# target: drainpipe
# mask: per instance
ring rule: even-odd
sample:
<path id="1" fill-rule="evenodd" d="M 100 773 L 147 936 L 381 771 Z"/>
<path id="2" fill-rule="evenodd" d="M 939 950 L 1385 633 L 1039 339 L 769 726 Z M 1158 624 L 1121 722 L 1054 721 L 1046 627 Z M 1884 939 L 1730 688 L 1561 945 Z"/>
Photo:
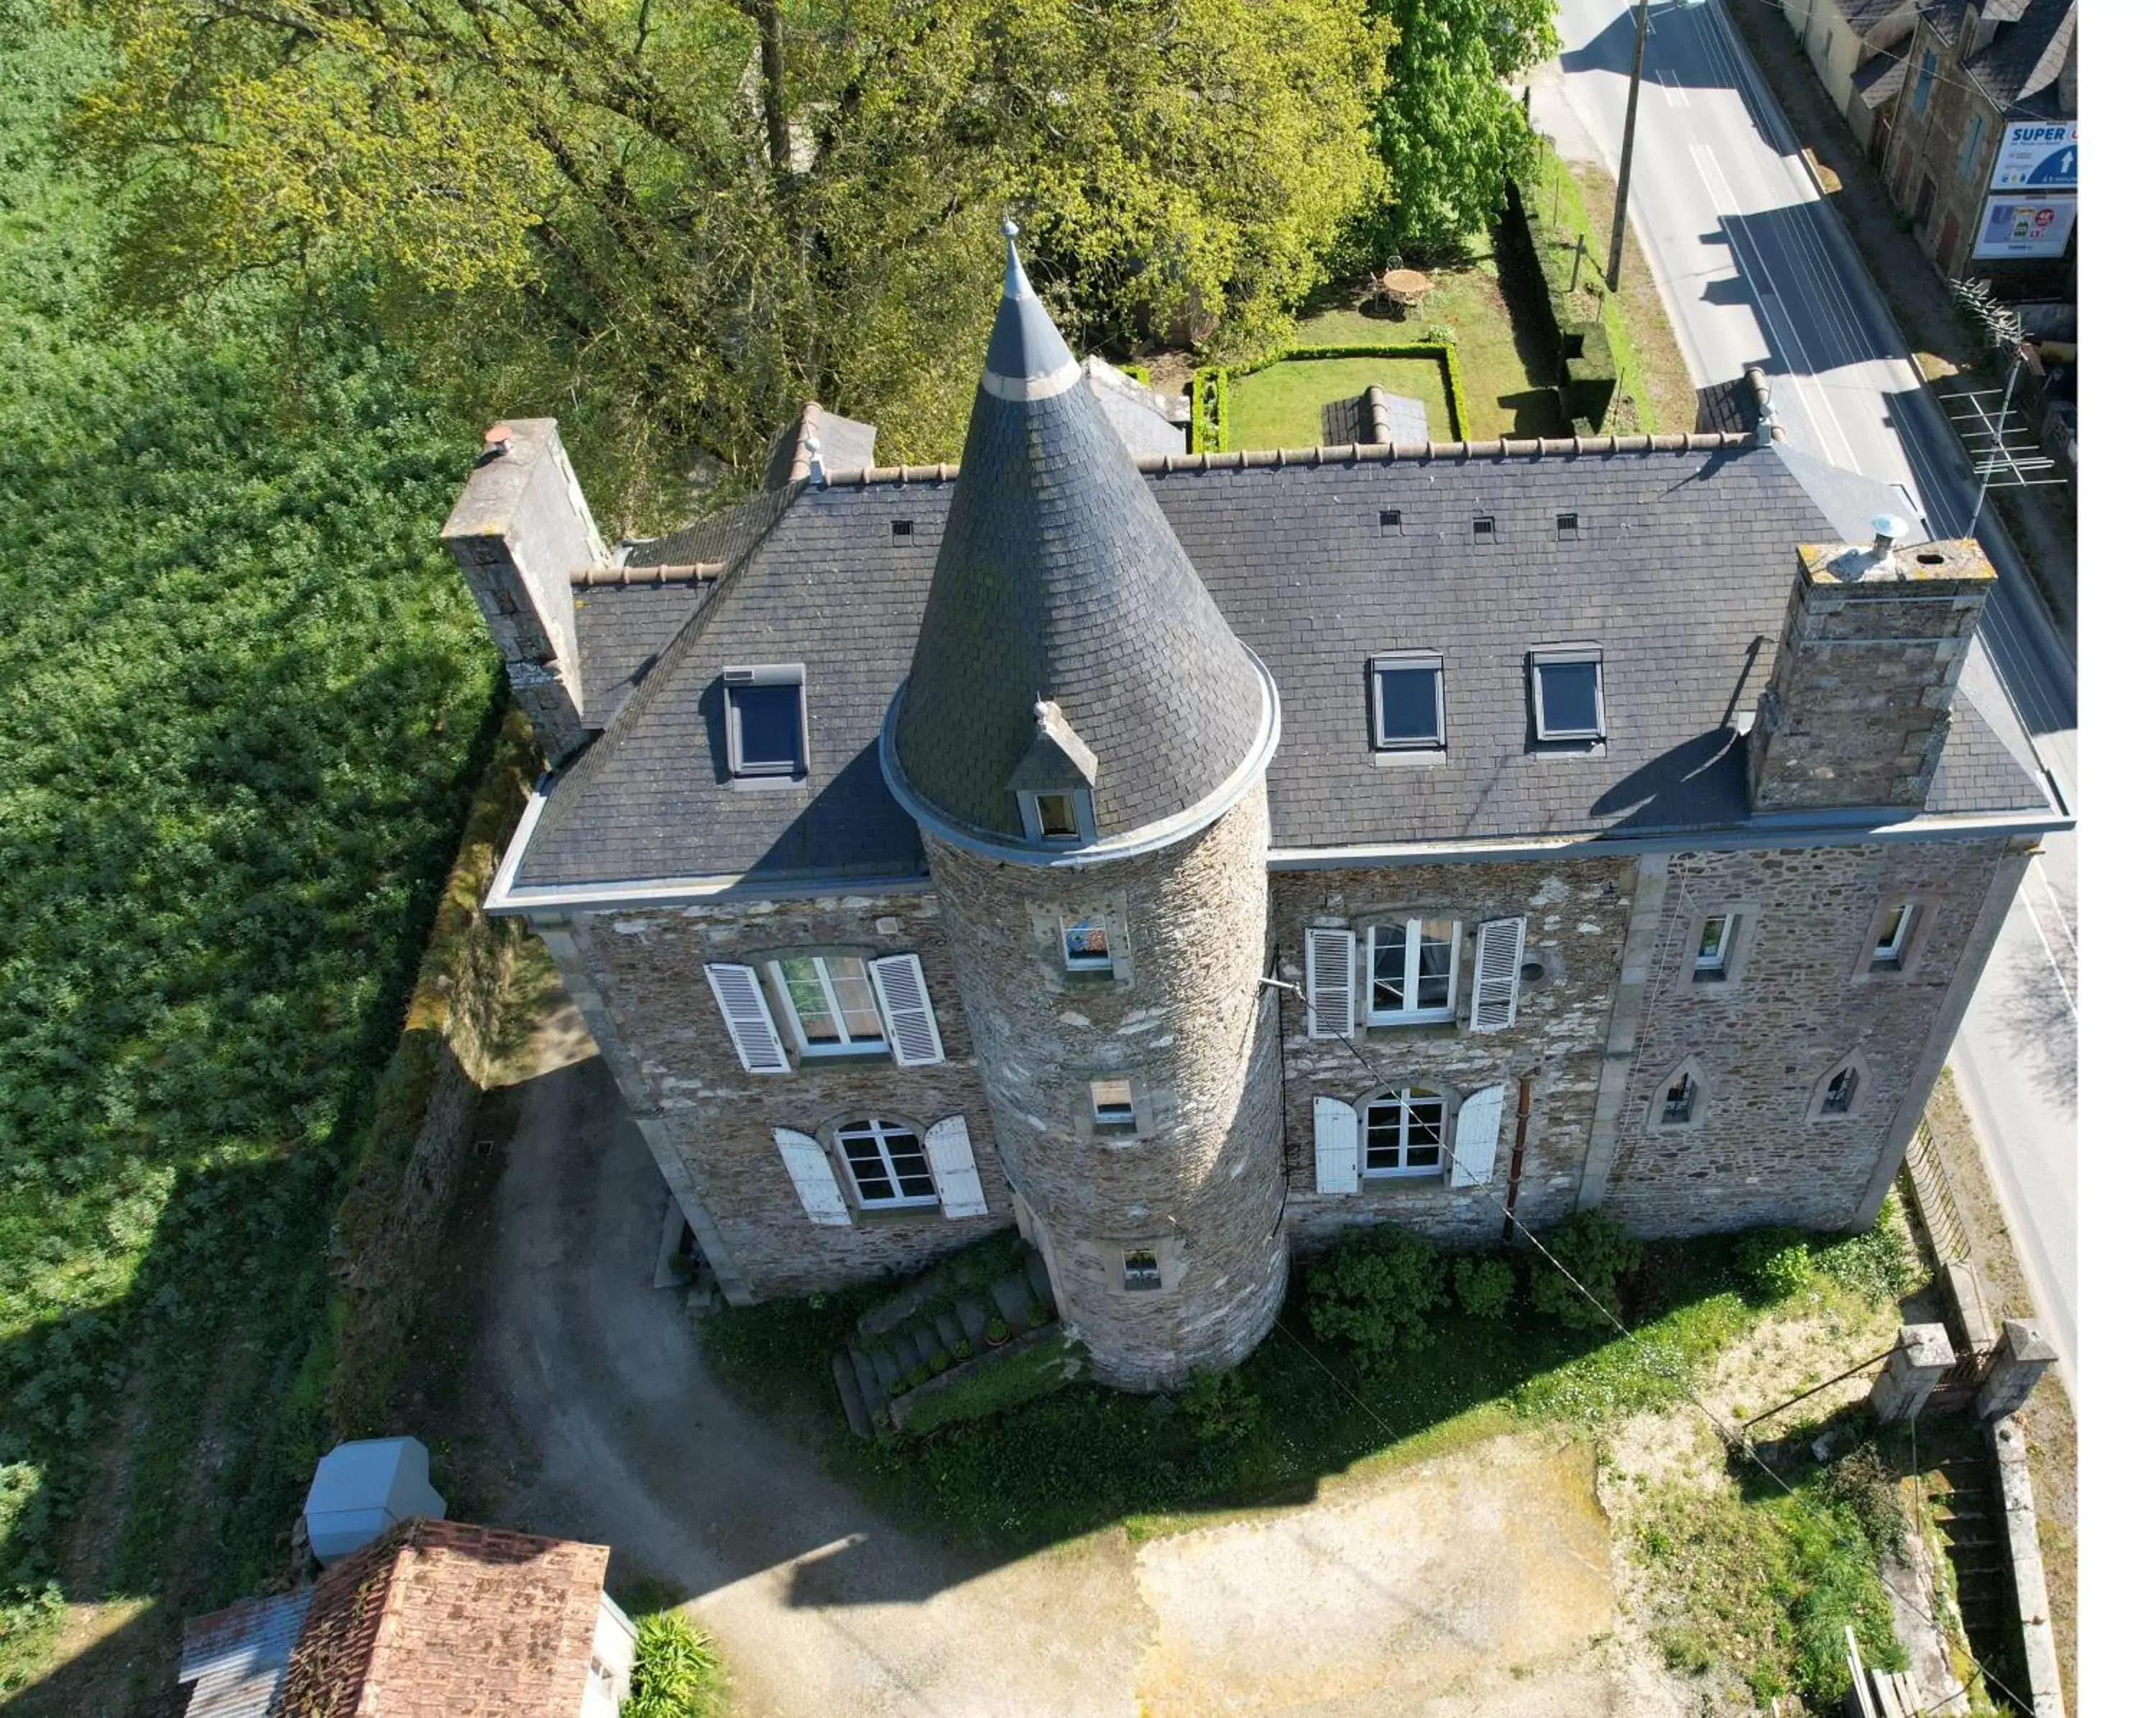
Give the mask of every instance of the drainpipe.
<path id="1" fill-rule="evenodd" d="M 1510 1165 L 1505 1205 L 1505 1218 L 1502 1242 L 1509 1245 L 1515 1232 L 1515 1208 L 1523 1172 L 1526 1138 L 1531 1104 L 1531 1075 L 1523 1075 L 1520 1080 L 1514 1143 Z"/>

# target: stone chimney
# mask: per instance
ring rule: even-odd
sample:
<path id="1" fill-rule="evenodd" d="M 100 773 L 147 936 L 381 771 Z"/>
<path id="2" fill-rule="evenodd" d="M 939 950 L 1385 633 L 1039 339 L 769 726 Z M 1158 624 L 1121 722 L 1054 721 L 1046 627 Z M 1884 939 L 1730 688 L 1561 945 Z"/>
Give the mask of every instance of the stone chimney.
<path id="1" fill-rule="evenodd" d="M 505 420 L 487 431 L 485 449 L 440 534 L 476 599 L 505 660 L 511 688 L 530 719 L 550 766 L 558 768 L 588 740 L 580 679 L 571 573 L 609 559 L 552 419 Z"/>
<path id="2" fill-rule="evenodd" d="M 1923 805 L 1943 746 L 1953 694 L 1995 574 L 1973 538 L 1897 548 L 1902 522 L 1887 517 L 1877 521 L 1871 545 L 1803 545 L 1775 667 L 1748 740 L 1748 777 L 1754 814 L 1830 810 L 1913 812 Z"/>

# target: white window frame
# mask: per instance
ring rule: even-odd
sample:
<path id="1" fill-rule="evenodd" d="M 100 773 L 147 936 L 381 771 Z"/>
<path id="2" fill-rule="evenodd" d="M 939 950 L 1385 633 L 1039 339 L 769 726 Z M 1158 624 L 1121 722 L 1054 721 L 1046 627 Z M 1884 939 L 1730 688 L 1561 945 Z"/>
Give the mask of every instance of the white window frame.
<path id="1" fill-rule="evenodd" d="M 739 785 L 794 785 L 805 779 L 809 766 L 809 739 L 805 693 L 805 672 L 801 664 L 722 666 L 721 676 L 728 777 Z M 795 691 L 798 757 L 783 764 L 774 761 L 748 762 L 743 757 L 740 721 L 734 694 L 742 688 L 790 687 Z"/>
<path id="2" fill-rule="evenodd" d="M 1425 651 L 1399 651 L 1371 657 L 1368 672 L 1373 747 L 1382 751 L 1443 751 L 1446 746 L 1444 661 L 1441 653 Z M 1385 722 L 1384 677 L 1387 674 L 1429 671 L 1434 681 L 1435 723 L 1435 736 L 1416 735 L 1391 736 Z"/>
<path id="3" fill-rule="evenodd" d="M 1546 743 L 1572 743 L 1601 741 L 1606 738 L 1607 726 L 1604 652 L 1599 646 L 1579 646 L 1537 647 L 1530 652 L 1530 676 L 1537 741 Z M 1593 728 L 1552 728 L 1545 717 L 1542 671 L 1545 666 L 1591 665 L 1594 670 L 1595 721 Z"/>
<path id="4" fill-rule="evenodd" d="M 766 964 L 767 975 L 782 1002 L 782 1007 L 798 1053 L 804 1057 L 882 1055 L 890 1053 L 890 1026 L 875 988 L 869 957 L 846 954 L 804 954 L 773 956 Z M 836 1043 L 812 1042 L 807 1035 L 782 965 L 787 961 L 813 961 L 828 1011 L 841 1035 Z M 860 978 L 876 1008 L 882 1035 L 873 1040 L 855 1037 L 835 993 L 835 984 L 826 963 L 839 959 L 853 960 L 861 967 Z"/>
<path id="5" fill-rule="evenodd" d="M 1894 903 L 1885 910 L 1886 924 L 1874 929 L 1866 964 L 1876 970 L 1900 970 L 1904 967 L 1920 909 L 1913 900 Z M 1886 925 L 1892 926 L 1891 934 L 1886 934 Z"/>
<path id="6" fill-rule="evenodd" d="M 1696 979 L 1704 976 L 1723 980 L 1727 975 L 1735 928 L 1735 915 L 1726 911 L 1709 913 L 1702 918 L 1698 935 L 1693 939 L 1692 972 Z M 1705 947 L 1708 928 L 1718 924 L 1722 929 L 1711 954 Z"/>
<path id="7" fill-rule="evenodd" d="M 1048 846 L 1082 846 L 1091 845 L 1096 837 L 1091 791 L 1081 786 L 1062 789 L 1015 789 L 1026 838 Z M 1046 799 L 1070 800 L 1074 834 L 1046 834 L 1040 803 Z"/>
<path id="8" fill-rule="evenodd" d="M 910 1123 L 873 1116 L 834 1128 L 833 1139 L 838 1160 L 845 1168 L 855 1204 L 864 1211 L 928 1208 L 942 1205 L 925 1131 Z M 885 1174 L 895 1191 L 895 1196 L 887 1199 L 872 1198 L 862 1189 L 848 1145 L 850 1141 L 865 1139 L 873 1144 Z M 891 1155 L 889 1139 L 901 1134 L 912 1139 L 921 1159 L 921 1173 L 931 1184 L 926 1194 L 911 1195 L 902 1192 L 901 1176 Z"/>
<path id="9" fill-rule="evenodd" d="M 1103 913 L 1086 914 L 1075 918 L 1066 914 L 1059 915 L 1059 935 L 1065 970 L 1074 973 L 1111 973 L 1114 965 L 1109 916 Z M 1071 932 L 1088 926 L 1098 928 L 1101 946 L 1099 954 L 1073 955 L 1071 946 Z"/>
<path id="10" fill-rule="evenodd" d="M 1363 1018 L 1368 1027 L 1449 1022 L 1457 1020 L 1461 923 L 1456 919 L 1417 916 L 1373 922 L 1365 927 L 1361 940 L 1364 971 Z M 1435 1009 L 1409 1007 L 1399 1010 L 1379 1010 L 1376 997 L 1375 937 L 1379 930 L 1398 927 L 1404 929 L 1403 984 L 1412 995 L 1419 983 L 1423 926 L 1445 926 L 1449 932 L 1450 955 L 1446 981 L 1446 1005 Z"/>
<path id="11" fill-rule="evenodd" d="M 1452 1129 L 1456 1106 L 1450 1095 L 1441 1088 L 1407 1083 L 1373 1093 L 1358 1108 L 1360 1173 L 1364 1180 L 1442 1180 L 1449 1174 L 1452 1155 Z M 1410 1165 L 1406 1163 L 1408 1114 L 1410 1105 L 1435 1101 L 1440 1107 L 1436 1163 L 1430 1165 Z M 1371 1161 L 1373 1115 L 1387 1108 L 1393 1112 L 1389 1124 L 1398 1130 L 1395 1148 L 1400 1155 L 1400 1166 L 1394 1168 L 1376 1167 Z"/>

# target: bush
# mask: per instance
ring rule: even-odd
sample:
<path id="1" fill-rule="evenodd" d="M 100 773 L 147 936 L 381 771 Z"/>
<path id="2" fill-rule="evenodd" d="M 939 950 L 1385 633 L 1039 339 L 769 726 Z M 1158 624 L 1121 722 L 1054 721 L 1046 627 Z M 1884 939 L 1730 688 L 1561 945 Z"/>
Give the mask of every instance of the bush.
<path id="1" fill-rule="evenodd" d="M 1429 1242 L 1411 1231 L 1394 1224 L 1353 1230 L 1311 1268 L 1306 1314 L 1312 1331 L 1322 1340 L 1347 1345 L 1358 1368 L 1369 1372 L 1386 1370 L 1398 1354 L 1426 1348 L 1435 1339 L 1430 1315 L 1444 1303 L 1443 1261 Z"/>
<path id="2" fill-rule="evenodd" d="M 1550 1232 L 1544 1244 L 1578 1286 L 1547 1258 L 1537 1256 L 1531 1272 L 1530 1301 L 1535 1310 L 1552 1316 L 1569 1328 L 1586 1330 L 1606 1325 L 1604 1312 L 1579 1293 L 1582 1288 L 1611 1314 L 1617 1311 L 1619 1282 L 1639 1268 L 1644 1250 L 1618 1223 L 1595 1209 L 1580 1211 Z"/>
<path id="3" fill-rule="evenodd" d="M 1229 435 L 1227 411 L 1229 375 L 1224 367 L 1203 367 L 1194 373 L 1192 383 L 1191 451 L 1199 453 L 1225 450 Z"/>
<path id="4" fill-rule="evenodd" d="M 1230 1446 L 1242 1443 L 1256 1430 L 1260 1412 L 1259 1398 L 1240 1372 L 1201 1374 L 1193 1379 L 1177 1399 L 1177 1408 L 1201 1443 Z"/>
<path id="5" fill-rule="evenodd" d="M 1864 1443 L 1850 1451 L 1826 1471 L 1821 1484 L 1829 1497 L 1849 1508 L 1874 1550 L 1882 1553 L 1899 1546 L 1907 1523 L 1897 1475 L 1871 1443 Z"/>
<path id="6" fill-rule="evenodd" d="M 1454 1288 L 1461 1311 L 1484 1319 L 1501 1318 L 1509 1309 L 1517 1284 L 1512 1262 L 1500 1258 L 1469 1255 L 1458 1258 L 1454 1268 Z"/>
<path id="7" fill-rule="evenodd" d="M 1785 1300 L 1804 1289 L 1814 1275 L 1811 1250 L 1803 1232 L 1794 1228 L 1775 1227 L 1743 1236 L 1733 1251 L 1733 1264 L 1747 1298 L 1757 1304 L 1771 1304 Z"/>
<path id="8" fill-rule="evenodd" d="M 1815 1271 L 1846 1289 L 1878 1304 L 1893 1300 L 1914 1290 L 1922 1277 L 1906 1240 L 1897 1193 L 1890 1195 L 1869 1232 L 1815 1247 L 1811 1260 Z"/>
<path id="9" fill-rule="evenodd" d="M 677 1611 L 665 1611 L 644 1618 L 637 1623 L 634 1659 L 629 1695 L 621 1709 L 621 1718 L 703 1718 L 716 1710 L 715 1676 L 718 1662 L 704 1634 Z"/>

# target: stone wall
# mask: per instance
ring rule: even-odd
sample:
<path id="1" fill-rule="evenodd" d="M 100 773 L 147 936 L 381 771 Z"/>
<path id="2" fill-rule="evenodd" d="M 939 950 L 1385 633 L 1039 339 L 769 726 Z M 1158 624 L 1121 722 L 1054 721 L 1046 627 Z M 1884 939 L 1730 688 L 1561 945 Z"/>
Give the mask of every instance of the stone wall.
<path id="1" fill-rule="evenodd" d="M 990 862 L 930 839 L 930 855 L 1009 1180 L 1022 1191 L 1028 1230 L 1048 1260 L 1064 1316 L 1091 1350 L 1095 1376 L 1127 1387 L 1157 1387 L 1240 1361 L 1269 1329 L 1286 1286 L 1286 1242 L 1281 1232 L 1280 1079 L 1276 1014 L 1265 987 L 1267 815 L 1260 787 L 1202 834 L 1155 854 L 1069 870 Z M 1067 971 L 1060 944 L 1065 917 L 1106 920 L 1114 970 L 1096 975 Z M 1097 1130 L 1091 1109 L 1091 1081 L 1097 1075 L 1130 1079 L 1138 1113 L 1132 1131 Z M 1160 1268 L 1158 1288 L 1126 1288 L 1125 1258 L 1133 1249 L 1152 1252 Z"/>
<path id="2" fill-rule="evenodd" d="M 1853 1222 L 1885 1153 L 1898 1158 L 1907 1138 L 1897 1117 L 1913 1080 L 1930 1081 L 1927 1047 L 2005 847 L 1987 840 L 1672 855 L 1604 1208 L 1637 1232 L 1655 1237 L 1780 1222 L 1831 1230 Z M 1701 916 L 1722 909 L 1739 912 L 1741 974 L 1732 982 L 1694 983 L 1691 970 Z M 1922 903 L 1912 957 L 1899 972 L 1875 975 L 1860 969 L 1883 905 L 1906 899 Z M 1694 1124 L 1666 1130 L 1650 1119 L 1666 1082 L 1687 1061 L 1697 1065 L 1702 1088 Z M 1812 1114 L 1820 1084 L 1843 1058 L 1860 1050 L 1866 1063 L 1852 1112 L 1838 1119 Z"/>
<path id="3" fill-rule="evenodd" d="M 992 1151 L 993 1132 L 935 894 L 925 891 L 574 914 L 566 927 L 580 980 L 571 986 L 648 1139 L 651 1139 L 731 1300 L 774 1299 L 829 1289 L 887 1273 L 913 1273 L 946 1252 L 1013 1221 L 1009 1192 Z M 942 1064 L 901 1068 L 886 1056 L 855 1060 L 794 1058 L 793 1072 L 757 1076 L 743 1070 L 703 972 L 708 962 L 755 964 L 783 1037 L 788 1034 L 762 963 L 782 954 L 814 950 L 882 955 L 911 952 L 920 957 L 947 1057 Z M 775 1144 L 774 1129 L 793 1129 L 825 1141 L 837 1125 L 874 1116 L 921 1128 L 951 1114 L 966 1117 L 988 1214 L 951 1220 L 937 1207 L 854 1212 L 846 1227 L 811 1224 Z"/>
<path id="4" fill-rule="evenodd" d="M 1502 1197 L 1517 1129 L 1521 1078 L 1530 1081 L 1525 1157 L 1517 1213 L 1532 1227 L 1558 1221 L 1573 1210 L 1588 1149 L 1606 1036 L 1639 867 L 1633 859 L 1566 859 L 1543 862 L 1453 863 L 1414 867 L 1276 872 L 1272 903 L 1273 943 L 1281 978 L 1304 985 L 1305 931 L 1314 925 L 1363 928 L 1371 918 L 1449 918 L 1461 923 L 1456 1024 L 1368 1027 L 1364 1021 L 1366 938 L 1358 936 L 1353 1047 L 1328 1035 L 1310 1037 L 1306 1011 L 1299 998 L 1284 997 L 1285 1116 L 1291 1232 L 1297 1248 L 1326 1244 L 1351 1223 L 1399 1222 L 1444 1242 L 1470 1247 L 1495 1242 L 1503 1226 Z M 1493 1083 L 1506 1086 L 1493 1188 L 1450 1187 L 1435 1179 L 1372 1180 L 1356 1195 L 1318 1194 L 1314 1180 L 1314 1098 L 1322 1095 L 1352 1103 L 1386 1085 L 1410 1083 L 1439 1088 L 1454 1101 Z M 1472 991 L 1476 927 L 1484 921 L 1522 914 L 1528 918 L 1523 978 L 1516 1023 L 1510 1030 L 1476 1034 L 1465 1025 Z"/>

